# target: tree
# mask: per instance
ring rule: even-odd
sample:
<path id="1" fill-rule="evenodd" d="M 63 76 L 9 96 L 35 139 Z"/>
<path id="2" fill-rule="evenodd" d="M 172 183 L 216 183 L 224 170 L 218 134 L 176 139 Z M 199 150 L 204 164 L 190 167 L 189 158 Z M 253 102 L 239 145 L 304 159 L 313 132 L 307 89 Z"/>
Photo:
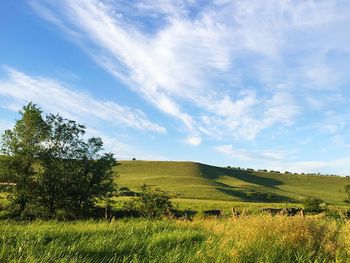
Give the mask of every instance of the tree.
<path id="1" fill-rule="evenodd" d="M 170 214 L 173 207 L 169 197 L 166 192 L 165 192 L 159 188 L 153 188 L 143 183 L 140 187 L 140 192 L 138 198 L 137 198 L 126 204 L 124 208 L 128 210 L 136 210 L 143 216 L 149 218 L 158 218 L 162 216 Z"/>
<path id="2" fill-rule="evenodd" d="M 35 166 L 38 157 L 43 147 L 42 143 L 47 138 L 48 132 L 48 127 L 41 114 L 42 114 L 41 110 L 34 103 L 29 103 L 20 111 L 21 119 L 17 120 L 13 129 L 11 130 L 6 130 L 2 136 L 1 145 L 1 153 L 5 156 L 1 164 L 2 177 L 4 177 L 8 180 L 17 183 L 12 189 L 10 196 L 12 212 L 17 215 L 23 215 L 28 207 L 28 203 L 33 199 L 33 191 L 36 187 L 37 182 L 36 179 L 38 172 Z"/>
<path id="3" fill-rule="evenodd" d="M 305 211 L 315 212 L 319 212 L 323 210 L 322 209 L 321 205 L 324 204 L 324 201 L 322 200 L 321 199 L 308 197 L 308 198 L 305 199 L 303 203 Z"/>
<path id="4" fill-rule="evenodd" d="M 50 115 L 47 118 L 47 122 L 50 128 L 49 137 L 41 157 L 42 165 L 44 171 L 41 176 L 40 195 L 42 198 L 42 204 L 48 209 L 50 214 L 55 215 L 57 210 L 62 211 L 71 216 L 81 216 L 90 208 L 91 208 L 97 199 L 104 199 L 113 191 L 114 187 L 113 179 L 114 173 L 112 169 L 116 162 L 112 154 L 99 154 L 103 149 L 103 143 L 101 139 L 94 137 L 85 141 L 83 137 L 85 133 L 85 127 L 79 124 L 74 121 L 65 119 L 58 115 Z"/>
<path id="5" fill-rule="evenodd" d="M 87 140 L 84 139 L 85 127 L 71 120 L 65 119 L 59 115 L 47 115 L 44 121 L 41 110 L 35 105 L 30 103 L 23 108 L 22 117 L 16 124 L 14 129 L 6 131 L 3 137 L 3 152 L 10 160 L 6 170 L 16 185 L 16 191 L 11 195 L 14 204 L 19 204 L 19 214 L 23 214 L 26 204 L 30 204 L 33 214 L 37 216 L 43 216 L 56 217 L 58 212 L 67 215 L 76 217 L 84 214 L 96 203 L 97 199 L 104 199 L 114 190 L 113 178 L 114 174 L 113 167 L 116 162 L 112 154 L 108 153 L 102 154 L 103 146 L 102 139 L 93 137 Z"/>
<path id="6" fill-rule="evenodd" d="M 348 186 L 347 184 L 344 188 L 347 195 L 347 197 L 345 201 L 349 203 L 350 203 L 350 183 Z"/>

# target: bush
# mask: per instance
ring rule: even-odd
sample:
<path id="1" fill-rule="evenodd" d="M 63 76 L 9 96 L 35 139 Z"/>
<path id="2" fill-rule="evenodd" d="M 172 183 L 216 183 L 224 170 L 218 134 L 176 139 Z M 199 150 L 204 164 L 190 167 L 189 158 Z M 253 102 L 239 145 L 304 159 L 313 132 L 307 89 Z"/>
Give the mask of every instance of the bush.
<path id="1" fill-rule="evenodd" d="M 147 185 L 144 184 L 140 186 L 140 192 L 138 197 L 129 202 L 124 205 L 124 210 L 134 211 L 138 211 L 140 215 L 149 218 L 158 218 L 164 216 L 170 215 L 173 208 L 170 198 L 167 193 L 159 188 L 154 188 L 154 189 Z"/>
<path id="2" fill-rule="evenodd" d="M 320 199 L 314 198 L 308 197 L 310 198 L 306 198 L 303 203 L 304 207 L 305 210 L 311 212 L 319 212 L 323 211 L 322 204 L 324 204 L 324 201 Z"/>
<path id="3" fill-rule="evenodd" d="M 346 185 L 344 188 L 345 192 L 347 195 L 346 200 L 345 198 L 345 202 L 350 203 L 350 185 Z"/>

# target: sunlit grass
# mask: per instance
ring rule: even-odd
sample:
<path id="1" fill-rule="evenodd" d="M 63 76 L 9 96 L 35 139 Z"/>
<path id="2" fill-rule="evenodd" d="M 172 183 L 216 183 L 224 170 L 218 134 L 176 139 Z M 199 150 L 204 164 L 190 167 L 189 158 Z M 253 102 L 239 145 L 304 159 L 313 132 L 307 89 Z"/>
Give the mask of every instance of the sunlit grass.
<path id="1" fill-rule="evenodd" d="M 138 220 L 126 220 L 107 222 L 86 221 L 70 222 L 42 222 L 24 223 L 4 221 L 0 222 L 0 262 L 347 262 L 350 255 L 350 222 L 330 220 L 321 216 L 304 218 L 299 216 L 293 217 L 261 215 L 220 220 L 216 219 L 197 219 L 192 222 L 165 220 L 156 221 Z"/>
<path id="2" fill-rule="evenodd" d="M 191 162 L 172 162 L 150 161 L 122 161 L 115 168 L 118 173 L 116 181 L 119 186 L 126 186 L 134 190 L 142 183 L 160 187 L 164 190 L 168 191 L 171 196 L 175 198 L 230 201 L 275 202 L 272 200 L 250 200 L 249 193 L 254 192 L 261 192 L 286 201 L 293 200 L 298 202 L 309 196 L 323 199 L 324 201 L 333 205 L 345 205 L 344 201 L 346 197 L 344 190 L 344 186 L 350 183 L 349 178 L 341 177 L 319 176 L 294 174 L 272 173 L 238 170 L 230 169 Z"/>

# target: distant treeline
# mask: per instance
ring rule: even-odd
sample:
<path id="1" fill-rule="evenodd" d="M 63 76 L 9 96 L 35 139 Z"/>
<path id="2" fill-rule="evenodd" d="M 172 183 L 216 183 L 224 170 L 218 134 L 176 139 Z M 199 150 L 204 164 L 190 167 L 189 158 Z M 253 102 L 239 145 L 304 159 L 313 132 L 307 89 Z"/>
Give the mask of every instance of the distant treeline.
<path id="1" fill-rule="evenodd" d="M 272 173 L 285 174 L 303 175 L 318 176 L 324 176 L 337 177 L 341 177 L 343 176 L 332 174 L 312 173 L 295 173 L 287 171 L 281 172 L 282 171 L 273 170 L 261 169 L 245 168 L 228 166 L 225 168 L 236 170 L 240 170 L 254 172 Z M 349 178 L 350 178 L 349 174 L 344 177 Z"/>

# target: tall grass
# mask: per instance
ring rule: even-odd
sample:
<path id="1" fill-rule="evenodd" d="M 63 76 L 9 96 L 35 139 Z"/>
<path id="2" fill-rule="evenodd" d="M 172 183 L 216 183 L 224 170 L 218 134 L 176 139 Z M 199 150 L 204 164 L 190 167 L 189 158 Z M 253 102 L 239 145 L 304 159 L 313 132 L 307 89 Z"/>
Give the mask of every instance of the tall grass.
<path id="1" fill-rule="evenodd" d="M 232 262 L 347 262 L 350 255 L 350 223 L 345 224 L 321 217 L 308 217 L 304 218 L 300 216 L 293 217 L 262 215 L 258 216 L 248 216 L 224 221 L 212 220 L 207 220 L 199 221 L 192 223 L 220 237 L 219 243 L 222 251 L 231 256 Z"/>
<path id="2" fill-rule="evenodd" d="M 321 217 L 292 217 L 261 215 L 259 216 L 246 216 L 234 219 L 197 219 L 192 222 L 162 220 L 158 221 L 136 220 L 126 220 L 107 222 L 86 221 L 72 222 L 42 222 L 24 223 L 5 221 L 0 222 L 0 262 L 350 262 L 350 222 L 339 222 Z"/>
<path id="3" fill-rule="evenodd" d="M 180 226 L 173 222 L 159 221 L 158 222 L 133 220 L 112 223 L 82 222 L 67 223 L 49 222 L 37 222 L 29 224 L 21 224 L 10 222 L 0 225 L 0 262 L 195 262 L 194 254 L 205 246 L 206 235 L 204 231 L 190 227 Z"/>

